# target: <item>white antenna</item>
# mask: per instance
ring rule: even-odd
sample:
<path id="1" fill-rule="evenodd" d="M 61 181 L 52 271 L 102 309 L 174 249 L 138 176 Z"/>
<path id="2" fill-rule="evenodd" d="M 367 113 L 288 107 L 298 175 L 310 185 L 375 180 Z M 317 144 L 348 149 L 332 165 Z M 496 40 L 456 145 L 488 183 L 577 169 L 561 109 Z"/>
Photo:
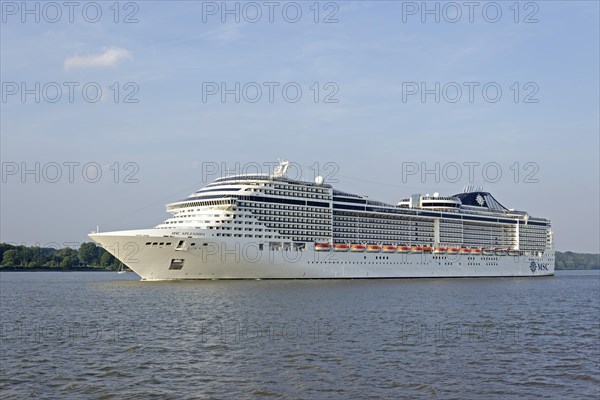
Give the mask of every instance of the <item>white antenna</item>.
<path id="1" fill-rule="evenodd" d="M 96 233 L 99 233 L 99 225 L 97 225 L 97 228 Z"/>

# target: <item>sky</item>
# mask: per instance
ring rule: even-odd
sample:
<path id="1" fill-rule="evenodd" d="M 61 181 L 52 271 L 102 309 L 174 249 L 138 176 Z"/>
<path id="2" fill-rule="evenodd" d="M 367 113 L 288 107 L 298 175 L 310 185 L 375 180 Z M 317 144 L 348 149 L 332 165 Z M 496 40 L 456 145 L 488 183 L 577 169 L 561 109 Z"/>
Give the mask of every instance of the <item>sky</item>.
<path id="1" fill-rule="evenodd" d="M 168 217 L 163 205 L 182 198 L 220 176 L 236 172 L 270 172 L 279 158 L 291 161 L 290 177 L 313 181 L 318 174 L 338 189 L 393 203 L 414 193 L 456 194 L 471 183 L 491 192 L 502 205 L 551 219 L 557 251 L 599 252 L 600 127 L 599 122 L 599 3 L 595 1 L 477 2 L 364 1 L 356 2 L 206 2 L 192 1 L 72 2 L 29 2 L 1 1 L 0 74 L 2 85 L 0 118 L 2 177 L 0 197 L 0 242 L 61 247 L 88 241 L 87 233 L 98 228 L 102 231 L 153 227 Z"/>

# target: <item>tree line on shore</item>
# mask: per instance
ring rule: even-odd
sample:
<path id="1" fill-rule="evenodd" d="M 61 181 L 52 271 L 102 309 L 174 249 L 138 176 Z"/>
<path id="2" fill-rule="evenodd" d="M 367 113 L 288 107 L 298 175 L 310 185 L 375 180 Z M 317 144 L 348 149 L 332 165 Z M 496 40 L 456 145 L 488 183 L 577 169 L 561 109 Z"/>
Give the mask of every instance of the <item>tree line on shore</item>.
<path id="1" fill-rule="evenodd" d="M 0 242 L 0 269 L 37 270 L 80 270 L 84 269 L 97 270 L 118 270 L 121 264 L 119 260 L 114 257 L 107 251 L 92 242 L 87 242 L 80 245 L 78 249 L 68 247 L 57 249 L 48 247 L 26 246 L 18 246 Z M 569 251 L 565 252 L 556 252 L 555 265 L 556 270 L 568 270 L 581 269 L 585 270 L 600 269 L 600 254 L 575 253 Z"/>
<path id="2" fill-rule="evenodd" d="M 560 252 L 557 251 L 555 259 L 555 269 L 560 270 L 600 270 L 600 254 L 580 253 L 570 252 L 572 251 Z"/>
<path id="3" fill-rule="evenodd" d="M 101 247 L 92 242 L 87 242 L 80 245 L 78 249 L 67 247 L 58 249 L 49 247 L 27 246 L 17 246 L 5 243 L 0 243 L 0 269 L 39 270 L 80 270 L 84 269 L 111 270 L 118 270 L 121 262 Z"/>

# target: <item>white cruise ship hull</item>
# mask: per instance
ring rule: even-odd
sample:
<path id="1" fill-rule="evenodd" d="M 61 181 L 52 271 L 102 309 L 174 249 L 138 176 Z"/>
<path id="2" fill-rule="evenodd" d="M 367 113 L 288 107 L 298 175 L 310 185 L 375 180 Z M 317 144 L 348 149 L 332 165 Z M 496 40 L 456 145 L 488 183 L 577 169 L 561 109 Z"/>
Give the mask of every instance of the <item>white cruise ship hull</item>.
<path id="1" fill-rule="evenodd" d="M 310 244 L 304 250 L 282 249 L 270 249 L 268 244 L 254 241 L 233 240 L 225 238 L 220 240 L 204 239 L 202 233 L 189 237 L 166 236 L 152 229 L 147 230 L 95 233 L 88 235 L 137 274 L 144 280 L 225 279 L 354 279 L 377 278 L 439 278 L 462 277 L 525 277 L 554 275 L 554 252 L 548 252 L 516 256 L 504 255 L 454 255 L 416 254 L 357 252 L 316 251 Z"/>

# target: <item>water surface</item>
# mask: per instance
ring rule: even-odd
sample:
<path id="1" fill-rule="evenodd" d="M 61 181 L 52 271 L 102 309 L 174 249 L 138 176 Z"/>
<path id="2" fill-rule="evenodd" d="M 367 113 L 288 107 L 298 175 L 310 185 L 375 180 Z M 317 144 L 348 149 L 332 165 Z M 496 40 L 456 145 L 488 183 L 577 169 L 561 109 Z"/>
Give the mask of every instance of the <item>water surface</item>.
<path id="1" fill-rule="evenodd" d="M 600 276 L 597 271 L 559 271 L 554 278 L 367 280 L 140 282 L 134 274 L 78 272 L 60 273 L 52 272 L 0 273 L 0 315 L 1 329 L 0 389 L 2 398 L 100 398 L 104 399 L 189 398 L 295 398 L 318 399 L 374 398 L 393 399 L 569 398 L 573 399 L 596 398 L 600 395 Z"/>

